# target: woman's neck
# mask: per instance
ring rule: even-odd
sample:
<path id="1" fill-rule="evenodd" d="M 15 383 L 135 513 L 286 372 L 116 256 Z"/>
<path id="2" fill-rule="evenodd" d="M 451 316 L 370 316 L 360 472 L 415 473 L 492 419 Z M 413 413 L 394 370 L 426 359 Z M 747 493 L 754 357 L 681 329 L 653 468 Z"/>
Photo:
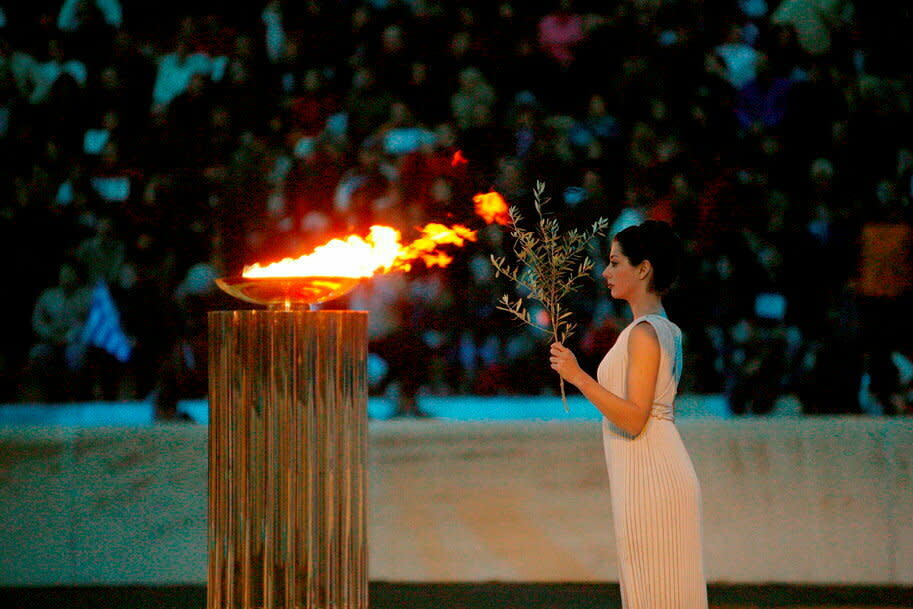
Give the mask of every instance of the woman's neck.
<path id="1" fill-rule="evenodd" d="M 652 314 L 666 315 L 663 305 L 659 296 L 652 294 L 647 294 L 642 298 L 635 301 L 629 301 L 629 305 L 634 319 L 647 315 Z"/>

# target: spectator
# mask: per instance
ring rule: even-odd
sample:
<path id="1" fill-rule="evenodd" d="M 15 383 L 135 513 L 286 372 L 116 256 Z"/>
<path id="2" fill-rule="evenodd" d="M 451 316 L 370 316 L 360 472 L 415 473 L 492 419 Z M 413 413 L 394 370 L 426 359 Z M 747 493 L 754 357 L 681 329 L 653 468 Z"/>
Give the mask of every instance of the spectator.
<path id="1" fill-rule="evenodd" d="M 97 221 L 95 235 L 83 241 L 76 249 L 75 254 L 77 258 L 85 267 L 89 285 L 93 285 L 100 280 L 111 284 L 119 281 L 122 267 L 125 261 L 125 244 L 116 236 L 114 220 L 109 216 L 100 216 Z"/>
<path id="2" fill-rule="evenodd" d="M 843 26 L 844 19 L 848 18 L 853 10 L 853 3 L 847 0 L 783 0 L 770 17 L 773 24 L 788 24 L 793 26 L 796 30 L 799 42 L 808 53 L 819 56 L 827 53 L 831 48 L 833 34 Z"/>
<path id="3" fill-rule="evenodd" d="M 757 59 L 755 77 L 748 82 L 740 89 L 736 109 L 736 114 L 740 124 L 743 128 L 758 131 L 768 130 L 777 127 L 783 120 L 786 112 L 789 93 L 792 83 L 788 78 L 775 76 L 766 57 L 761 56 Z"/>
<path id="4" fill-rule="evenodd" d="M 14 52 L 10 64 L 11 71 L 21 95 L 31 104 L 41 104 L 47 100 L 55 84 L 62 78 L 70 78 L 78 85 L 85 86 L 88 76 L 87 68 L 80 60 L 67 58 L 60 40 L 50 39 L 47 44 L 47 61 L 40 61 L 29 54 L 22 52 Z"/>
<path id="5" fill-rule="evenodd" d="M 153 89 L 152 108 L 153 112 L 157 114 L 163 113 L 170 103 L 189 88 L 195 75 L 209 76 L 213 70 L 213 63 L 211 58 L 201 52 L 191 53 L 189 41 L 181 39 L 176 43 L 175 50 L 160 57 L 158 61 L 158 69 Z"/>
<path id="6" fill-rule="evenodd" d="M 84 13 L 91 10 L 89 0 L 64 0 L 57 21 L 57 25 L 60 30 L 70 32 L 78 29 L 81 25 L 84 18 Z M 107 24 L 115 29 L 121 27 L 123 20 L 123 11 L 119 0 L 95 0 L 91 3 L 101 14 Z"/>
<path id="7" fill-rule="evenodd" d="M 787 359 L 786 340 L 782 326 L 766 323 L 762 320 L 752 320 L 744 319 L 730 329 L 733 342 L 732 363 L 727 380 L 725 392 L 731 411 L 736 414 L 768 414 L 773 410 L 777 397 L 783 392 L 786 373 L 789 367 Z"/>
<path id="8" fill-rule="evenodd" d="M 80 271 L 80 264 L 74 261 L 65 261 L 60 268 L 57 284 L 42 291 L 35 305 L 32 315 L 32 326 L 36 339 L 29 353 L 22 398 L 35 400 L 56 399 L 66 396 L 85 365 L 85 350 L 80 338 L 89 309 L 91 291 Z"/>
<path id="9" fill-rule="evenodd" d="M 427 96 L 427 90 L 439 90 L 444 86 L 444 82 L 436 70 L 432 70 L 427 62 L 418 60 L 412 62 L 409 68 L 409 75 L 403 87 L 401 95 L 406 104 L 415 114 L 419 122 L 430 126 L 446 121 L 449 117 L 449 110 L 445 100 L 438 96 Z"/>
<path id="10" fill-rule="evenodd" d="M 896 372 L 890 358 L 894 352 L 909 353 L 911 328 L 910 315 L 913 293 L 913 228 L 897 204 L 897 190 L 891 182 L 883 182 L 878 186 L 874 213 L 862 226 L 860 237 L 859 291 L 866 366 L 871 382 L 871 391 L 885 414 L 899 410 L 892 396 L 898 392 Z"/>
<path id="11" fill-rule="evenodd" d="M 646 207 L 642 194 L 636 186 L 632 185 L 626 189 L 625 195 L 624 206 L 621 210 L 611 226 L 607 236 L 610 242 L 614 237 L 614 235 L 628 227 L 642 223 L 646 218 Z"/>
<path id="12" fill-rule="evenodd" d="M 582 42 L 585 38 L 583 18 L 572 11 L 572 4 L 570 0 L 560 0 L 558 10 L 542 18 L 538 25 L 539 41 L 546 52 L 551 58 L 564 68 L 570 67 L 574 60 L 574 48 Z"/>
<path id="13" fill-rule="evenodd" d="M 481 106 L 487 109 L 489 116 L 496 100 L 495 91 L 486 80 L 479 69 L 472 67 L 467 67 L 459 72 L 459 87 L 451 98 L 452 115 L 459 129 L 465 129 L 477 122 L 477 108 Z"/>
<path id="14" fill-rule="evenodd" d="M 154 391 L 155 419 L 190 421 L 186 415 L 178 412 L 177 405 L 180 398 L 204 398 L 208 390 L 208 342 L 205 312 L 219 296 L 214 291 L 214 270 L 207 265 L 199 264 L 191 268 L 175 294 L 178 305 L 178 335 L 163 361 L 157 376 L 159 383 Z"/>
<path id="15" fill-rule="evenodd" d="M 277 0 L 272 0 L 266 4 L 261 16 L 265 29 L 265 42 L 266 54 L 270 61 L 275 64 L 279 62 L 283 56 L 283 52 L 286 47 L 286 33 L 283 26 L 283 19 L 281 3 Z"/>
<path id="16" fill-rule="evenodd" d="M 366 66 L 358 66 L 353 77 L 352 87 L 347 96 L 345 105 L 349 116 L 349 135 L 352 141 L 359 144 L 363 141 L 365 137 L 376 129 L 389 117 L 390 107 L 395 100 L 389 88 L 380 86 L 374 71 Z"/>
<path id="17" fill-rule="evenodd" d="M 735 89 L 739 89 L 755 78 L 755 68 L 758 57 L 757 51 L 744 41 L 744 32 L 741 26 L 733 23 L 728 29 L 725 41 L 714 49 L 716 55 L 720 57 L 726 68 L 725 77 Z"/>
<path id="18" fill-rule="evenodd" d="M 9 258 L 30 250 L 29 272 L 17 276 L 29 295 L 18 308 L 23 319 L 68 252 L 84 262 L 93 279 L 105 279 L 137 348 L 128 370 L 103 357 L 94 361 L 115 376 L 159 369 L 170 379 L 160 411 L 173 417 L 175 399 L 200 391 L 203 330 L 189 319 L 213 303 L 176 291 L 187 271 L 206 259 L 229 275 L 261 257 L 281 257 L 377 223 L 397 225 L 408 239 L 411 226 L 434 220 L 482 227 L 473 210 L 472 195 L 494 189 L 531 217 L 530 186 L 545 179 L 555 212 L 578 227 L 603 215 L 621 226 L 641 216 L 672 220 L 692 258 L 690 281 L 720 298 L 699 298 L 683 289 L 673 301 L 696 363 L 689 387 L 704 391 L 729 390 L 737 407 L 763 411 L 776 394 L 749 405 L 735 391 L 740 379 L 763 378 L 779 391 L 802 391 L 808 412 L 822 411 L 827 396 L 802 389 L 802 380 L 822 378 L 838 368 L 829 353 L 859 353 L 858 337 L 833 335 L 833 319 L 859 319 L 865 329 L 881 318 L 899 320 L 907 301 L 909 207 L 913 126 L 904 39 L 883 29 L 886 22 L 902 33 L 913 26 L 903 11 L 833 0 L 742 1 L 720 12 L 697 11 L 689 3 L 623 2 L 608 6 L 560 2 L 545 10 L 508 1 L 486 8 L 419 2 L 346 4 L 269 2 L 205 17 L 184 17 L 170 4 L 146 10 L 114 0 L 61 0 L 39 21 L 35 10 L 12 13 L 0 51 L 0 146 L 6 153 L 0 188 L 12 204 L 0 212 Z M 502 227 L 486 228 L 446 272 L 416 279 L 399 304 L 369 301 L 392 326 L 380 336 L 413 331 L 430 364 L 416 375 L 414 392 L 541 390 L 514 382 L 507 369 L 532 371 L 543 365 L 533 337 L 509 332 L 493 304 L 506 287 L 485 273 L 488 256 L 504 252 Z M 840 374 L 862 376 L 878 404 L 866 411 L 900 412 L 910 349 L 875 332 L 862 332 L 869 359 L 847 357 Z M 787 304 L 781 329 L 752 316 L 760 291 L 781 295 Z M 586 336 L 622 310 L 592 310 L 593 296 L 583 293 L 573 305 Z M 752 378 L 752 365 L 780 352 L 806 363 L 784 381 L 774 371 Z M 32 337 L 13 336 L 3 355 L 21 369 Z M 152 387 L 148 379 L 110 385 L 145 396 Z M 87 351 L 83 379 L 105 379 Z M 593 246 L 597 266 L 605 263 L 605 243 Z M 847 271 L 861 256 L 864 270 L 855 278 Z M 822 270 L 812 278 L 802 272 L 808 263 Z M 797 334 L 809 349 L 794 354 Z"/>

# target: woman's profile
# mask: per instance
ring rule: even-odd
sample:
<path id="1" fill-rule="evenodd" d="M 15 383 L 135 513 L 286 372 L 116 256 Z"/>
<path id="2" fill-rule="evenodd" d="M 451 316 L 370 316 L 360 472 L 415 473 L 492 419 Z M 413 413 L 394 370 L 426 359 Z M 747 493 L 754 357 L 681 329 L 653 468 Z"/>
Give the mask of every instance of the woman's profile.
<path id="1" fill-rule="evenodd" d="M 551 366 L 567 381 L 576 386 L 603 414 L 602 428 L 618 557 L 622 606 L 626 609 L 707 609 L 708 605 L 703 563 L 701 490 L 693 465 L 674 422 L 674 400 L 682 370 L 682 336 L 680 328 L 668 319 L 661 300 L 677 277 L 682 255 L 681 243 L 668 223 L 648 221 L 617 232 L 612 242 L 609 261 L 603 274 L 613 298 L 627 301 L 634 316 L 600 364 L 595 380 L 580 368 L 573 353 L 559 342 L 551 346 Z"/>

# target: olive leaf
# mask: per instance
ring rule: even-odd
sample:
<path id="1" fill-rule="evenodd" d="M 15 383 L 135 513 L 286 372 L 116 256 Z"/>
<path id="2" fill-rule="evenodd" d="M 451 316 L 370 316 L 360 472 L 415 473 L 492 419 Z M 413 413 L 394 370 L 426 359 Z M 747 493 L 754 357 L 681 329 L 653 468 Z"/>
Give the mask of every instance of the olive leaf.
<path id="1" fill-rule="evenodd" d="M 562 299 L 577 290 L 580 279 L 588 276 L 593 268 L 593 261 L 583 253 L 592 239 L 605 233 L 609 224 L 605 218 L 599 218 L 589 230 L 582 232 L 576 229 L 562 233 L 557 219 L 545 216 L 544 208 L 551 199 L 544 196 L 545 183 L 537 180 L 533 195 L 538 221 L 534 230 L 527 230 L 519 224 L 524 220 L 516 206 L 509 207 L 511 235 L 515 241 L 513 250 L 518 263 L 510 264 L 505 257 L 490 256 L 497 277 L 502 275 L 510 279 L 532 299 L 539 302 L 547 312 L 551 327 L 545 327 L 532 320 L 522 296 L 513 300 L 505 293 L 498 302 L 497 308 L 511 314 L 522 322 L 548 334 L 554 342 L 564 342 L 572 336 L 577 326 L 571 319 L 572 312 L 562 309 Z M 563 377 L 560 381 L 561 395 L 565 410 L 569 412 Z"/>

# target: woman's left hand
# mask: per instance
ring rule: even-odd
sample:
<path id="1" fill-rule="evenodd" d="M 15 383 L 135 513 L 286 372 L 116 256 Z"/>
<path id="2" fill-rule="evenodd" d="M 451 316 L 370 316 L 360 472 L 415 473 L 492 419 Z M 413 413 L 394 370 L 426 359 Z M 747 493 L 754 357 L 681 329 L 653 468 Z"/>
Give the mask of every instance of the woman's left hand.
<path id="1" fill-rule="evenodd" d="M 556 342 L 551 345 L 550 356 L 550 360 L 552 369 L 556 370 L 563 379 L 568 382 L 575 385 L 580 376 L 583 372 L 578 363 L 576 357 L 571 350 L 565 347 L 560 342 Z"/>

